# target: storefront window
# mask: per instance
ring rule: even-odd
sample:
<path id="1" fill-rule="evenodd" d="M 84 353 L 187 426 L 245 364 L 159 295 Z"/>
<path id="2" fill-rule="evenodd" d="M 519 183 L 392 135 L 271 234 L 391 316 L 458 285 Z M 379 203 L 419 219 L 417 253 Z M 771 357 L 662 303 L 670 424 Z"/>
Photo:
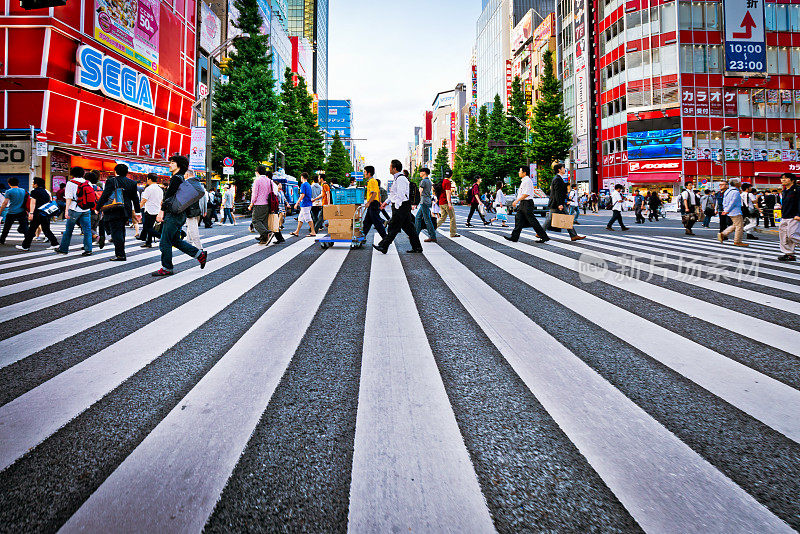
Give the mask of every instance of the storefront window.
<path id="1" fill-rule="evenodd" d="M 661 33 L 668 33 L 676 31 L 676 15 L 675 11 L 676 7 L 676 2 L 671 2 L 661 6 L 661 11 L 660 15 L 661 23 Z"/>
<path id="2" fill-rule="evenodd" d="M 790 4 L 788 7 L 789 11 L 791 32 L 800 32 L 800 5 L 794 4 Z"/>
<path id="3" fill-rule="evenodd" d="M 780 31 L 784 32 L 789 31 L 788 9 L 786 4 L 775 4 L 775 13 L 776 31 Z"/>
<path id="4" fill-rule="evenodd" d="M 687 2 L 680 2 L 679 5 L 680 29 L 683 30 L 688 30 L 692 28 L 691 21 L 691 3 Z"/>
<path id="5" fill-rule="evenodd" d="M 768 157 L 769 161 L 778 162 L 782 161 L 781 154 L 782 149 L 781 140 L 781 134 L 777 133 L 767 133 L 767 143 Z"/>
<path id="6" fill-rule="evenodd" d="M 766 89 L 752 89 L 752 116 L 761 118 L 766 117 Z"/>
<path id="7" fill-rule="evenodd" d="M 722 132 L 716 131 L 711 131 L 710 134 L 710 140 L 709 138 L 712 159 L 716 161 L 722 161 Z"/>
<path id="8" fill-rule="evenodd" d="M 751 97 L 749 89 L 738 89 L 737 100 L 738 115 L 741 117 L 748 117 L 752 116 L 751 103 Z"/>
<path id="9" fill-rule="evenodd" d="M 780 110 L 780 114 L 781 118 L 794 118 L 794 113 L 793 94 L 792 90 L 779 90 Z"/>
<path id="10" fill-rule="evenodd" d="M 752 134 L 748 133 L 739 133 L 739 159 L 742 161 L 753 161 L 752 142 Z"/>
<path id="11" fill-rule="evenodd" d="M 712 159 L 711 147 L 710 142 L 710 133 L 707 131 L 698 131 L 696 135 L 697 143 L 697 160 L 708 160 Z"/>
<path id="12" fill-rule="evenodd" d="M 795 90 L 794 93 L 794 100 L 795 116 L 799 118 L 800 118 L 800 90 Z"/>
<path id="13" fill-rule="evenodd" d="M 704 27 L 704 20 L 705 2 L 696 2 L 692 2 L 692 28 L 698 30 L 702 30 Z"/>
<path id="14" fill-rule="evenodd" d="M 754 133 L 752 136 L 752 140 L 753 156 L 755 161 L 768 161 L 768 156 L 767 135 L 764 133 Z"/>
<path id="15" fill-rule="evenodd" d="M 717 45 L 710 45 L 707 47 L 708 57 L 708 63 L 707 65 L 709 73 L 722 73 L 721 51 L 721 47 Z"/>
<path id="16" fill-rule="evenodd" d="M 767 109 L 767 118 L 779 118 L 780 116 L 779 94 L 777 89 L 766 89 Z"/>
<path id="17" fill-rule="evenodd" d="M 693 54 L 693 46 L 684 44 L 680 48 L 681 56 L 680 60 L 681 66 L 681 72 L 688 73 L 692 73 L 694 65 Z"/>
<path id="18" fill-rule="evenodd" d="M 765 13 L 766 29 L 769 31 L 775 31 L 775 3 L 765 3 Z"/>
<path id="19" fill-rule="evenodd" d="M 695 45 L 693 52 L 694 60 L 694 64 L 693 73 L 707 73 L 706 64 L 706 53 L 704 45 Z"/>
<path id="20" fill-rule="evenodd" d="M 642 60 L 643 56 L 642 51 L 636 51 L 626 54 L 627 62 L 627 70 L 628 80 L 639 80 L 643 78 Z"/>
<path id="21" fill-rule="evenodd" d="M 790 53 L 788 47 L 779 47 L 778 52 L 778 74 L 789 74 L 789 61 Z"/>
<path id="22" fill-rule="evenodd" d="M 705 23 L 706 29 L 711 30 L 720 30 L 719 21 L 719 14 L 720 4 L 717 2 L 706 2 L 705 11 Z"/>
<path id="23" fill-rule="evenodd" d="M 773 74 L 777 74 L 778 70 L 778 47 L 768 46 L 767 49 L 767 69 L 768 73 Z"/>
<path id="24" fill-rule="evenodd" d="M 739 137 L 738 133 L 732 132 L 725 132 L 725 159 L 729 161 L 738 161 L 740 157 Z"/>

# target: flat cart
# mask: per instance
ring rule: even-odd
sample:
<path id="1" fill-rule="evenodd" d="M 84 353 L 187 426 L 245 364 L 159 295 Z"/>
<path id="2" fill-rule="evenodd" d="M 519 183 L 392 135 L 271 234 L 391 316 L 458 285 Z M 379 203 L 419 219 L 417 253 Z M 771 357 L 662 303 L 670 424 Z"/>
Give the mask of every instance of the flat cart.
<path id="1" fill-rule="evenodd" d="M 324 250 L 331 247 L 336 243 L 349 243 L 351 249 L 362 249 L 366 241 L 366 236 L 360 235 L 362 227 L 362 219 L 364 210 L 364 206 L 358 206 L 355 210 L 353 217 L 345 220 L 349 223 L 346 234 L 335 233 L 336 237 L 332 237 L 330 234 L 316 239 L 316 242 L 320 244 L 320 247 Z M 330 230 L 331 223 L 337 219 L 328 220 Z"/>

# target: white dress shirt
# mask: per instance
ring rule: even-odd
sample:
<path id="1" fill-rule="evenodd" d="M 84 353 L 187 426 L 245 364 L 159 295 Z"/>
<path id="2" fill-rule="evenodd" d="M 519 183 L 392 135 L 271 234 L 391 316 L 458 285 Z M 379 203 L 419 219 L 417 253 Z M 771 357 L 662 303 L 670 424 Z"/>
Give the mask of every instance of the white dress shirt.
<path id="1" fill-rule="evenodd" d="M 391 203 L 394 209 L 399 209 L 403 203 L 409 201 L 409 182 L 402 172 L 394 175 L 394 180 L 389 193 L 388 203 Z"/>
<path id="2" fill-rule="evenodd" d="M 622 211 L 623 195 L 619 192 L 615 190 L 611 193 L 612 205 L 612 211 Z"/>
<path id="3" fill-rule="evenodd" d="M 534 196 L 534 185 L 532 180 L 530 176 L 526 176 L 522 179 L 520 187 L 518 191 L 518 195 L 517 200 L 522 200 L 523 195 L 527 195 L 526 200 L 532 200 Z"/>

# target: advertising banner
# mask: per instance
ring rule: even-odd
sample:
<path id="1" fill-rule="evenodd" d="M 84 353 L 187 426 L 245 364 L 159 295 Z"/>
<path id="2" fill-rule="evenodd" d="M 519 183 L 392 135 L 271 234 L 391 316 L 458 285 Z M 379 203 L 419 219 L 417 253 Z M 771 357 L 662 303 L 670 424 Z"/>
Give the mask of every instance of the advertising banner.
<path id="1" fill-rule="evenodd" d="M 586 0 L 579 0 L 576 4 L 575 25 L 575 75 L 576 107 L 575 134 L 578 140 L 578 147 L 577 168 L 589 168 L 588 143 L 590 112 L 589 77 L 592 73 L 587 69 L 588 43 L 588 37 L 586 29 Z M 580 158 L 582 137 L 586 139 L 586 158 Z"/>
<path id="2" fill-rule="evenodd" d="M 160 0 L 95 0 L 95 38 L 99 41 L 141 66 L 155 73 L 159 73 L 159 44 Z"/>
<path id="3" fill-rule="evenodd" d="M 201 19 L 199 43 L 201 48 L 208 52 L 210 52 L 219 47 L 221 43 L 221 36 L 222 32 L 221 21 L 206 3 L 201 3 Z"/>
<path id="4" fill-rule="evenodd" d="M 678 158 L 682 157 L 683 152 L 682 148 L 681 129 L 670 129 L 666 130 L 657 130 L 642 132 L 628 132 L 628 155 L 631 160 L 646 159 L 657 159 L 671 157 Z"/>
<path id="5" fill-rule="evenodd" d="M 512 97 L 512 84 L 513 80 L 512 75 L 512 61 L 507 59 L 506 64 L 506 85 L 507 95 L 506 106 L 510 105 Z"/>
<path id="6" fill-rule="evenodd" d="M 452 112 L 450 120 L 450 139 L 452 148 L 450 152 L 451 168 L 454 164 L 455 152 L 456 151 L 457 121 L 456 112 Z"/>
<path id="7" fill-rule="evenodd" d="M 190 169 L 197 171 L 205 171 L 206 165 L 206 127 L 193 127 L 191 133 L 190 158 Z"/>
<path id="8" fill-rule="evenodd" d="M 578 168 L 585 168 L 589 166 L 589 149 L 588 136 L 579 136 L 577 142 L 577 156 L 576 156 Z"/>
<path id="9" fill-rule="evenodd" d="M 725 54 L 725 71 L 736 72 L 765 73 L 767 68 L 766 55 L 765 28 L 764 0 L 724 0 Z"/>

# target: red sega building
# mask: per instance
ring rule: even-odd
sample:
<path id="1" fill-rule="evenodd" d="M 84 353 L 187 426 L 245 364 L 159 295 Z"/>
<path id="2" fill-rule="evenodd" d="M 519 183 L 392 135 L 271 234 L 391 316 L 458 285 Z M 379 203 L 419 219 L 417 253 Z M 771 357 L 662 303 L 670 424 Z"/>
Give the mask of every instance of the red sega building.
<path id="1" fill-rule="evenodd" d="M 6 147 L 6 154 L 15 147 L 17 156 L 12 163 L 0 153 L 0 182 L 15 174 L 27 185 L 30 172 L 45 177 L 50 187 L 65 179 L 68 168 L 77 165 L 100 171 L 103 177 L 108 176 L 118 161 L 128 162 L 135 172 L 164 171 L 164 160 L 172 154 L 189 152 L 195 81 L 195 50 L 196 4 L 194 0 L 67 0 L 66 6 L 25 11 L 16 0 L 11 0 L 0 6 L 0 58 L 4 58 L 0 83 L 0 147 Z M 38 140 L 47 142 L 47 156 L 37 155 L 35 146 L 31 146 L 31 129 Z M 27 148 L 26 161 L 21 163 L 18 158 Z"/>
<path id="2" fill-rule="evenodd" d="M 800 2 L 763 3 L 765 15 L 763 22 L 756 16 L 755 23 L 765 34 L 766 60 L 761 73 L 735 75 L 726 71 L 724 11 L 721 1 L 597 0 L 595 35 L 597 105 L 596 126 L 599 161 L 598 187 L 607 188 L 618 182 L 634 188 L 677 192 L 682 184 L 691 181 L 703 188 L 711 188 L 723 178 L 723 162 L 727 178 L 739 178 L 760 188 L 778 188 L 780 173 L 800 171 Z M 731 9 L 732 15 L 746 13 Z M 740 32 L 746 34 L 746 22 Z"/>

